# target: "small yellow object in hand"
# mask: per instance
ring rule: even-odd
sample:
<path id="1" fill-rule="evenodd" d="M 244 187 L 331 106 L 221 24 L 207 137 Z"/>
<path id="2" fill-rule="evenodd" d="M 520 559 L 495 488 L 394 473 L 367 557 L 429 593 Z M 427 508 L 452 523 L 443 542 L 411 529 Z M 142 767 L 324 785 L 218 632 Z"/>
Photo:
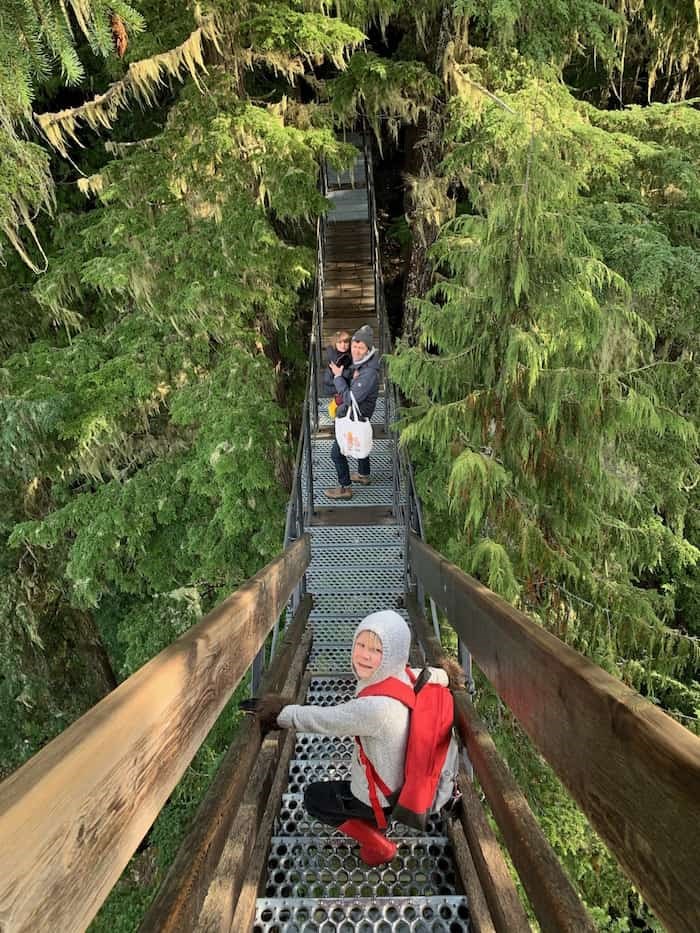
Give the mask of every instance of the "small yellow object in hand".
<path id="1" fill-rule="evenodd" d="M 330 403 L 328 405 L 328 412 L 331 419 L 333 419 L 336 417 L 337 405 L 335 399 L 331 399 Z"/>

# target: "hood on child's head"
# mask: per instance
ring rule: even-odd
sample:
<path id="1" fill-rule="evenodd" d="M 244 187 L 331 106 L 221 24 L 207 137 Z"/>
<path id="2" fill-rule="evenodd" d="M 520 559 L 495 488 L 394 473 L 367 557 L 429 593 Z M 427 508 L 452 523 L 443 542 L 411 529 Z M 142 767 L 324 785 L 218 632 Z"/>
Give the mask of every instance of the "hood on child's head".
<path id="1" fill-rule="evenodd" d="M 390 676 L 396 676 L 402 673 L 408 663 L 411 639 L 410 631 L 406 622 L 398 613 L 392 610 L 384 610 L 367 615 L 359 624 L 353 636 L 353 647 L 360 632 L 373 631 L 382 642 L 382 660 L 376 671 L 368 678 L 361 681 L 362 688 L 378 682 Z"/>

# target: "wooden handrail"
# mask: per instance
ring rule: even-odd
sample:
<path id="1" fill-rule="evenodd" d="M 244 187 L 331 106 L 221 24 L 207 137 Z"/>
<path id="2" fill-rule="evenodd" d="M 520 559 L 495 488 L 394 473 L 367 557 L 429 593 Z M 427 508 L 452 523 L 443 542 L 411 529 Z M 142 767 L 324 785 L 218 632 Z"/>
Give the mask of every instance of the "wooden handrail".
<path id="1" fill-rule="evenodd" d="M 700 926 L 700 886 L 697 881 L 700 852 L 700 740 L 652 704 L 543 629 L 412 534 L 409 541 L 410 564 L 426 590 L 445 611 L 450 622 L 507 705 L 621 863 L 625 871 L 669 931 L 696 933 Z"/>
<path id="2" fill-rule="evenodd" d="M 129 678 L 0 785 L 0 926 L 4 933 L 41 930 L 82 931 L 89 924 L 263 644 L 310 560 L 310 538 L 305 534 L 184 635 Z"/>
<path id="3" fill-rule="evenodd" d="M 235 738 L 218 768 L 215 776 L 197 811 L 160 888 L 139 927 L 139 933 L 178 933 L 195 929 L 200 912 L 232 826 L 236 823 L 236 818 L 244 794 L 259 755 L 264 737 L 257 716 L 247 716 L 236 732 Z M 262 680 L 259 693 L 276 692 L 285 696 L 296 695 L 310 649 L 311 631 L 305 632 L 313 600 L 308 594 L 303 597 L 293 620 L 285 629 L 281 644 Z M 234 879 L 229 878 L 229 895 L 235 903 Z"/>
<path id="4" fill-rule="evenodd" d="M 595 933 L 596 928 L 538 823 L 524 795 L 507 765 L 500 755 L 485 725 L 477 715 L 465 690 L 458 690 L 454 692 L 455 708 L 455 723 L 519 876 L 526 891 L 543 933 Z M 412 596 L 407 599 L 407 606 L 416 634 L 430 664 L 439 666 L 446 657 L 441 645 Z M 501 919 L 503 892 L 499 891 L 490 900 L 492 912 L 499 932 L 509 933 L 513 930 L 529 928 L 524 915 L 520 917 L 511 903 L 508 923 Z M 471 836 L 472 827 L 465 823 L 466 835 Z M 486 885 L 487 898 L 491 892 Z"/>

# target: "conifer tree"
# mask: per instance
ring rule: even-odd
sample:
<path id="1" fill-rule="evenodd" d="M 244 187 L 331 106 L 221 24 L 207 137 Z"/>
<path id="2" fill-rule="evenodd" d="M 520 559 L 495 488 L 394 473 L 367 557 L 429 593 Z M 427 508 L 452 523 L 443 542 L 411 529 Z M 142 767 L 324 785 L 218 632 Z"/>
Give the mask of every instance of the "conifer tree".
<path id="1" fill-rule="evenodd" d="M 637 106 L 616 112 L 599 106 L 666 93 L 671 99 L 691 93 L 696 77 L 690 57 L 678 56 L 658 38 L 674 34 L 673 48 L 692 48 L 697 40 L 697 16 L 684 20 L 664 5 L 611 12 L 599 4 L 568 11 L 565 19 L 524 16 L 525 3 L 499 6 L 500 28 L 495 29 L 496 8 L 470 5 L 445 62 L 439 162 L 414 182 L 413 251 L 435 240 L 429 269 L 408 269 L 432 286 L 414 302 L 418 346 L 405 339 L 389 370 L 408 399 L 401 438 L 413 455 L 430 538 L 445 555 L 475 574 L 571 644 L 664 706 L 687 726 L 698 729 L 700 649 L 690 608 L 697 606 L 699 541 L 697 530 L 698 334 L 698 112 L 690 105 Z M 498 716 L 493 729 L 560 855 L 575 875 L 604 929 L 635 902 L 604 850 L 536 755 L 523 753 L 523 736 Z M 584 104 L 561 85 L 563 68 L 569 82 L 598 83 L 598 104 Z M 622 37 L 643 31 L 655 40 L 621 58 Z M 655 923 L 643 905 L 636 906 L 635 922 Z M 569 840 L 579 839 L 573 860 Z"/>
<path id="2" fill-rule="evenodd" d="M 3 606 L 2 701 L 7 733 L 5 769 L 23 758 L 113 685 L 112 676 L 75 696 L 73 674 L 49 659 L 63 657 L 72 641 L 77 672 L 88 642 L 108 648 L 117 677 L 124 676 L 155 652 L 212 605 L 258 569 L 279 549 L 289 454 L 288 414 L 282 406 L 285 356 L 300 352 L 290 334 L 301 292 L 313 272 L 313 223 L 328 205 L 317 189 L 320 162 L 343 165 L 355 150 L 334 138 L 329 110 L 295 101 L 291 81 L 327 57 L 339 66 L 363 33 L 333 18 L 279 5 L 271 32 L 267 7 L 252 5 L 217 27 L 218 59 L 207 64 L 207 77 L 188 83 L 178 95 L 162 88 L 163 104 L 142 118 L 126 116 L 101 158 L 77 145 L 91 127 L 113 122 L 131 90 L 154 95 L 164 57 L 177 59 L 173 67 L 202 73 L 201 40 L 187 39 L 187 14 L 174 27 L 186 40 L 172 46 L 173 26 L 136 38 L 126 56 L 149 67 L 130 68 L 101 97 L 42 118 L 55 147 L 94 171 L 78 179 L 83 195 L 63 191 L 58 225 L 36 227 L 49 259 L 48 270 L 34 281 L 12 256 L 4 277 L 3 341 L 5 349 L 0 387 L 3 414 L 2 529 L 10 541 L 0 575 Z M 160 606 L 163 624 L 153 632 L 154 606 Z M 44 704 L 46 686 L 55 698 Z"/>
<path id="3" fill-rule="evenodd" d="M 629 585 L 635 575 L 652 566 L 660 545 L 692 565 L 697 555 L 671 527 L 651 520 L 654 504 L 632 494 L 641 478 L 636 450 L 652 436 L 667 437 L 687 452 L 682 469 L 691 468 L 696 435 L 688 403 L 679 410 L 674 386 L 663 396 L 653 361 L 653 335 L 650 323 L 631 307 L 629 284 L 602 261 L 588 235 L 583 190 L 610 160 L 607 135 L 592 127 L 566 91 L 536 78 L 514 93 L 503 93 L 512 113 L 490 102 L 476 123 L 453 110 L 451 151 L 442 168 L 465 185 L 472 209 L 444 225 L 433 254 L 442 273 L 420 308 L 422 348 L 398 353 L 391 372 L 416 405 L 403 438 L 420 440 L 446 469 L 447 504 L 463 520 L 462 559 L 472 571 L 482 570 L 492 586 L 513 599 L 523 586 L 536 587 L 551 580 L 612 611 L 649 622 L 669 617 L 661 595 Z M 684 382 L 688 371 L 679 361 L 678 376 Z"/>

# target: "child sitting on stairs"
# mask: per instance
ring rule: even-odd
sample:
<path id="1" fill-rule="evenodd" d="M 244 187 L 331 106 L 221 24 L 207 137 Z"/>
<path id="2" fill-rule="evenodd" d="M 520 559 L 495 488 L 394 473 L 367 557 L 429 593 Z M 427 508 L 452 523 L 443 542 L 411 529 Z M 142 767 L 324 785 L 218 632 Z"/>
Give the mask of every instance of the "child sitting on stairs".
<path id="1" fill-rule="evenodd" d="M 263 728 L 292 728 L 298 731 L 329 735 L 352 735 L 359 738 L 362 750 L 385 786 L 398 792 L 404 781 L 404 769 L 409 726 L 409 709 L 395 698 L 381 695 L 361 696 L 332 707 L 297 705 L 270 693 L 258 701 L 257 711 Z M 360 750 L 356 744 L 352 760 L 350 781 L 323 781 L 310 784 L 305 792 L 305 807 L 310 816 L 341 831 L 360 843 L 360 858 L 368 865 L 378 865 L 392 859 L 396 852 L 396 845 L 381 832 L 372 805 L 371 790 L 375 791 L 386 817 L 391 814 L 393 802 L 375 788 L 370 788 L 366 770 L 360 758 Z M 407 669 L 411 637 L 410 630 L 402 617 L 392 609 L 369 614 L 359 625 L 354 636 L 351 656 L 352 668 L 358 682 L 356 693 L 392 677 L 410 686 L 412 682 Z M 433 802 L 432 813 L 438 810 L 452 798 L 458 766 L 457 744 L 452 738 Z M 457 663 L 448 660 L 445 665 L 450 671 L 429 667 L 429 681 L 456 688 L 464 685 L 464 673 Z M 421 671 L 411 670 L 415 678 Z"/>

